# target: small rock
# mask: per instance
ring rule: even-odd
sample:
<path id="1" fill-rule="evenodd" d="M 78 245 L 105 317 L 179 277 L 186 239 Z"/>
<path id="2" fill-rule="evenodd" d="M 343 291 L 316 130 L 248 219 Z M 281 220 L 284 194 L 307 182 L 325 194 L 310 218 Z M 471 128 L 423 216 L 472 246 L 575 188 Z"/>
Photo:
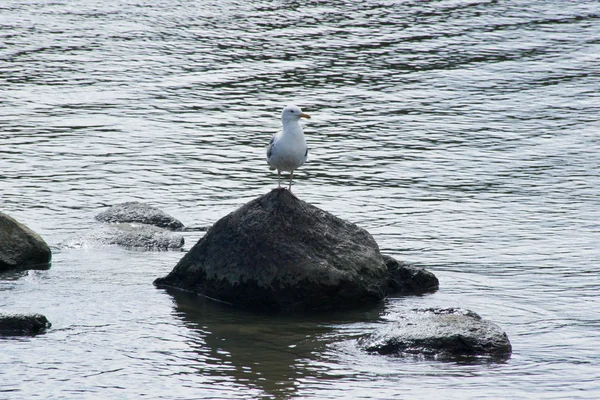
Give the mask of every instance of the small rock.
<path id="1" fill-rule="evenodd" d="M 154 250 L 167 250 L 180 249 L 184 244 L 184 236 L 155 226 L 142 224 L 130 224 L 122 223 L 120 224 L 108 225 L 100 228 L 91 230 L 84 233 L 80 236 L 70 239 L 60 244 L 60 247 L 69 248 L 102 247 L 100 246 L 116 245 L 131 249 Z"/>
<path id="2" fill-rule="evenodd" d="M 34 335 L 42 333 L 52 326 L 51 324 L 44 315 L 38 314 L 31 314 L 27 315 L 19 314 L 0 314 L 0 336 L 7 336 Z"/>
<path id="3" fill-rule="evenodd" d="M 398 261 L 392 257 L 387 255 L 382 255 L 389 272 L 388 287 L 388 294 L 420 294 L 434 292 L 439 288 L 439 282 L 436 276 L 432 273 L 424 269 L 402 262 Z"/>
<path id="4" fill-rule="evenodd" d="M 453 360 L 459 358 L 485 357 L 501 360 L 509 358 L 512 350 L 508 337 L 496 324 L 484 320 L 477 314 L 471 311 L 453 308 L 418 310 L 399 316 L 398 320 L 390 323 L 359 341 L 362 348 L 369 352 L 387 355 L 419 355 L 440 360 Z"/>
<path id="5" fill-rule="evenodd" d="M 99 221 L 113 223 L 140 223 L 148 225 L 152 225 L 174 231 L 182 230 L 184 227 L 183 223 L 159 209 L 144 203 L 136 202 L 125 202 L 111 207 L 107 210 L 99 214 L 94 218 Z"/>
<path id="6" fill-rule="evenodd" d="M 51 259 L 51 250 L 45 241 L 36 233 L 6 214 L 0 212 L 0 270 L 16 268 L 23 268 L 50 263 Z"/>

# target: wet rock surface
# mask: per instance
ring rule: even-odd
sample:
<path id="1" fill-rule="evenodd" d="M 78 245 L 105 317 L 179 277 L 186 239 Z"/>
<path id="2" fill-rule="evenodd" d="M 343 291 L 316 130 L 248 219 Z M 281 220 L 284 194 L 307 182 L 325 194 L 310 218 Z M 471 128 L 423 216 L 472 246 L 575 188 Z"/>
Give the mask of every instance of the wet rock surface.
<path id="1" fill-rule="evenodd" d="M 22 336 L 41 334 L 51 327 L 51 324 L 45 316 L 40 314 L 0 314 L 0 336 Z"/>
<path id="2" fill-rule="evenodd" d="M 112 245 L 116 245 L 130 249 L 145 250 L 171 250 L 180 249 L 184 244 L 184 237 L 180 234 L 175 233 L 158 227 L 142 224 L 127 224 L 123 223 L 103 226 L 83 233 L 60 244 L 60 247 L 67 248 L 75 248 L 98 247 Z"/>
<path id="3" fill-rule="evenodd" d="M 51 250 L 45 241 L 36 233 L 23 224 L 17 221 L 13 218 L 5 214 L 0 212 L 0 271 L 15 268 L 24 268 L 44 264 L 48 264 L 51 260 Z"/>
<path id="4" fill-rule="evenodd" d="M 96 220 L 109 223 L 139 223 L 147 225 L 152 225 L 174 231 L 182 230 L 184 227 L 183 223 L 159 209 L 144 203 L 138 202 L 125 202 L 111 207 L 107 210 L 95 216 Z"/>
<path id="5" fill-rule="evenodd" d="M 512 350 L 510 342 L 506 334 L 496 324 L 484 320 L 477 314 L 471 311 L 455 308 L 431 308 L 433 309 L 415 310 L 399 316 L 375 332 L 359 340 L 359 344 L 366 352 L 397 356 L 416 355 L 439 360 L 455 360 L 463 358 L 485 357 L 495 360 L 504 360 L 509 358 Z"/>

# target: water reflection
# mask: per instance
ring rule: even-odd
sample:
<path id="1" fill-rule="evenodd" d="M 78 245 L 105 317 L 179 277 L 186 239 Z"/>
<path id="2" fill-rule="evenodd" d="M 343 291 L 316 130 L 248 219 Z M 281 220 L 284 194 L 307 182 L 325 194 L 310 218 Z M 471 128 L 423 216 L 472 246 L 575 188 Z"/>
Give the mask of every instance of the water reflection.
<path id="1" fill-rule="evenodd" d="M 383 305 L 370 307 L 362 310 L 328 313 L 286 315 L 282 314 L 263 314 L 244 311 L 189 293 L 171 289 L 166 290 L 174 299 L 176 313 L 196 335 L 188 345 L 198 353 L 199 373 L 233 377 L 238 383 L 261 389 L 268 395 L 281 398 L 294 393 L 300 381 L 320 376 L 327 372 L 314 367 L 320 362 L 320 356 L 332 343 L 347 340 L 352 334 L 344 335 L 339 330 L 339 326 L 361 322 L 373 322 L 379 318 Z"/>
<path id="2" fill-rule="evenodd" d="M 0 281 L 15 281 L 23 277 L 28 275 L 28 271 L 26 270 L 20 269 L 22 270 L 17 270 L 1 271 L 0 274 Z"/>
<path id="3" fill-rule="evenodd" d="M 22 277 L 30 275 L 30 271 L 42 271 L 49 270 L 53 264 L 50 263 L 41 263 L 43 264 L 38 264 L 19 267 L 10 270 L 0 271 L 0 281 L 3 280 L 9 281 L 16 280 Z"/>

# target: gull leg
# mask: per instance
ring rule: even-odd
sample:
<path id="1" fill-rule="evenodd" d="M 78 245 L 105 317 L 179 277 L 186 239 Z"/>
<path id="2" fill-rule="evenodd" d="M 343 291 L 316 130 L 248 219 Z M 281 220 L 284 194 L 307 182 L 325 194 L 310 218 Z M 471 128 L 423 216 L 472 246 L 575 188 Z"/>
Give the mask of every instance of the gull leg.
<path id="1" fill-rule="evenodd" d="M 281 176 L 280 171 L 281 170 L 277 170 L 278 176 L 278 188 L 281 188 L 280 181 Z"/>
<path id="2" fill-rule="evenodd" d="M 291 170 L 290 177 L 290 181 L 288 190 L 291 192 L 292 181 L 293 177 L 293 170 Z"/>

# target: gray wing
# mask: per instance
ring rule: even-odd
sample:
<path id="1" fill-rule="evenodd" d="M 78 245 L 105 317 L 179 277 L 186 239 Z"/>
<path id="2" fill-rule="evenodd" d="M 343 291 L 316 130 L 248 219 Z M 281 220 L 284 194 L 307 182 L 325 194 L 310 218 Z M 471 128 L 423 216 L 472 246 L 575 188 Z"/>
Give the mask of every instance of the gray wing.
<path id="1" fill-rule="evenodd" d="M 269 142 L 267 149 L 267 162 L 271 157 L 272 153 L 273 145 L 275 139 L 275 135 L 273 136 L 272 136 Z"/>
<path id="2" fill-rule="evenodd" d="M 267 149 L 267 159 L 266 157 L 267 163 L 271 164 L 270 163 L 270 159 L 272 155 L 272 152 L 274 147 L 274 143 L 276 135 L 273 135 L 270 140 Z M 270 168 L 271 170 L 276 169 L 272 166 L 270 166 Z"/>

